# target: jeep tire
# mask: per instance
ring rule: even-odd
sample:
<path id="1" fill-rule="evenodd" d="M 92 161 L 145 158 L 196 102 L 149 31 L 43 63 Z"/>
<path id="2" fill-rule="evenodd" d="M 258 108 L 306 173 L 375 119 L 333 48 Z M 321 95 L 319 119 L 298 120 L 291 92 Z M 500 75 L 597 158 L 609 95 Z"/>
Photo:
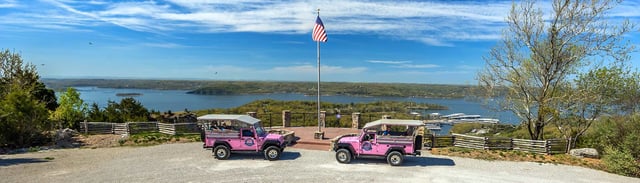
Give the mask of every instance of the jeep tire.
<path id="1" fill-rule="evenodd" d="M 340 163 L 346 164 L 350 163 L 352 156 L 350 151 L 346 149 L 343 148 L 336 151 L 336 160 Z"/>
<path id="2" fill-rule="evenodd" d="M 230 151 L 228 147 L 224 145 L 218 145 L 213 149 L 213 153 L 216 159 L 223 160 L 224 160 L 228 159 L 230 155 Z"/>
<path id="3" fill-rule="evenodd" d="M 388 154 L 386 160 L 387 158 L 387 162 L 392 166 L 398 166 L 402 164 L 403 162 L 404 155 L 401 153 L 397 151 L 393 151 Z"/>
<path id="4" fill-rule="evenodd" d="M 272 161 L 280 159 L 281 153 L 281 149 L 275 146 L 268 146 L 264 151 L 264 155 L 266 160 Z"/>

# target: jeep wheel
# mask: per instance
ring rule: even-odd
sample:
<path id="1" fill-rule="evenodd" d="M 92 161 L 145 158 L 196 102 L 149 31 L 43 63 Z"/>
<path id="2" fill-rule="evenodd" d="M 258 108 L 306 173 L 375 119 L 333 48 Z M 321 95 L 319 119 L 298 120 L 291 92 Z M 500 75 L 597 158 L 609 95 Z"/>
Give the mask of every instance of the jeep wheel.
<path id="1" fill-rule="evenodd" d="M 264 151 L 264 155 L 267 160 L 272 161 L 280 159 L 281 153 L 281 149 L 275 146 L 270 146 Z"/>
<path id="2" fill-rule="evenodd" d="M 230 155 L 230 151 L 228 147 L 224 145 L 217 145 L 213 150 L 214 155 L 216 159 L 224 160 L 228 159 Z"/>
<path id="3" fill-rule="evenodd" d="M 343 163 L 346 164 L 350 163 L 351 159 L 351 154 L 349 150 L 342 148 L 344 149 L 339 149 L 336 153 L 336 159 L 339 163 Z"/>
<path id="4" fill-rule="evenodd" d="M 393 151 L 387 155 L 387 162 L 392 166 L 397 166 L 402 164 L 404 156 L 401 153 L 397 151 Z"/>

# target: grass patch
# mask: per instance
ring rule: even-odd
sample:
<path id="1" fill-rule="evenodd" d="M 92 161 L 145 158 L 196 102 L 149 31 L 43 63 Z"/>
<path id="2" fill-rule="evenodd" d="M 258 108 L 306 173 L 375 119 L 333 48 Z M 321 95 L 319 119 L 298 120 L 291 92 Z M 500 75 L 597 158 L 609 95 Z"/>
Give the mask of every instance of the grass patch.
<path id="1" fill-rule="evenodd" d="M 56 159 L 53 157 L 46 157 L 43 159 L 50 161 Z"/>

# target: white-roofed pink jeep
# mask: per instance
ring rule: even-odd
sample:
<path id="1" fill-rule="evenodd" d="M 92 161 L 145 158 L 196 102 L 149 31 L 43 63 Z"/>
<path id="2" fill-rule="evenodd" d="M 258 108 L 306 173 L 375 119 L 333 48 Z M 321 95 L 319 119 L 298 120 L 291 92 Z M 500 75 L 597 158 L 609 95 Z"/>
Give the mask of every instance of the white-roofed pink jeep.
<path id="1" fill-rule="evenodd" d="M 203 122 L 202 138 L 204 143 L 203 148 L 212 148 L 215 158 L 223 160 L 228 159 L 231 153 L 247 152 L 256 153 L 264 153 L 265 159 L 272 161 L 280 158 L 282 152 L 286 146 L 286 143 L 283 136 L 279 134 L 268 134 L 261 125 L 260 120 L 247 115 L 210 114 L 202 116 L 198 117 L 198 121 Z"/>
<path id="2" fill-rule="evenodd" d="M 381 119 L 373 122 L 367 123 L 363 128 L 360 134 L 356 136 L 348 136 L 338 139 L 333 147 L 336 154 L 336 160 L 341 163 L 348 163 L 355 158 L 380 157 L 384 157 L 390 165 L 397 166 L 402 164 L 405 155 L 420 155 L 420 150 L 422 147 L 422 136 L 419 132 L 418 128 L 424 126 L 423 122 L 418 120 Z"/>

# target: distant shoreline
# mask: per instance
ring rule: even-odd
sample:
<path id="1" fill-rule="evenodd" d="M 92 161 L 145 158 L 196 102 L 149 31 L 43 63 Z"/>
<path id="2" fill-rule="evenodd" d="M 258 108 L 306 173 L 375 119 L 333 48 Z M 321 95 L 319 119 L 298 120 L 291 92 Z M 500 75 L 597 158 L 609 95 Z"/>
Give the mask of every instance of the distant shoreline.
<path id="1" fill-rule="evenodd" d="M 144 94 L 140 93 L 117 93 L 116 96 L 123 97 L 132 97 L 141 96 Z"/>
<path id="2" fill-rule="evenodd" d="M 91 87 L 122 89 L 124 88 L 135 89 L 178 90 L 187 90 L 188 94 L 207 95 L 226 95 L 249 94 L 288 93 L 297 93 L 305 95 L 316 95 L 317 89 L 317 83 L 313 82 L 304 82 L 262 81 L 220 81 L 170 80 L 146 80 L 124 79 L 41 79 L 50 88 L 57 89 L 71 87 Z M 405 97 L 428 98 L 464 98 L 476 87 L 471 85 L 416 84 L 404 83 L 366 83 L 344 82 L 322 82 L 321 95 L 350 96 L 385 97 Z"/>

